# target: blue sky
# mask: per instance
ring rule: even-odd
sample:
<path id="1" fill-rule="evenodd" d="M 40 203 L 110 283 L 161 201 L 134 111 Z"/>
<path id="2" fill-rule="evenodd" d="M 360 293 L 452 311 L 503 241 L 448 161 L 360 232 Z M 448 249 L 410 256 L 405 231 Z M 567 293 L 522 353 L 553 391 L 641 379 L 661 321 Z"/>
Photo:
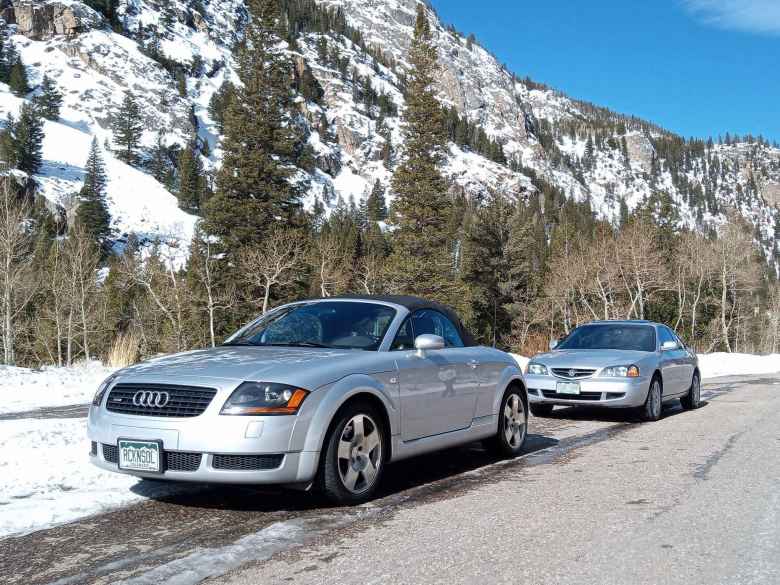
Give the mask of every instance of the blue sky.
<path id="1" fill-rule="evenodd" d="M 546 0 L 538 3 L 525 0 L 432 0 L 443 21 L 466 34 L 471 32 L 516 74 L 544 82 L 573 96 L 653 121 L 684 136 L 716 136 L 727 132 L 760 135 L 780 142 L 780 0 Z"/>

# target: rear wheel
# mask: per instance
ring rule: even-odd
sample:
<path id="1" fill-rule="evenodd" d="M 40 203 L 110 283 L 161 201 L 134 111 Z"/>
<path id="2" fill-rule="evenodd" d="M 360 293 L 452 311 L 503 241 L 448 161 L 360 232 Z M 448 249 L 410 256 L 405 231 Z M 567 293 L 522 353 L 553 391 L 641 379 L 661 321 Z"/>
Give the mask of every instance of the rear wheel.
<path id="1" fill-rule="evenodd" d="M 515 457 L 521 453 L 527 436 L 528 416 L 525 399 L 522 390 L 512 387 L 506 392 L 501 405 L 497 435 L 489 442 L 489 446 L 502 456 Z"/>
<path id="2" fill-rule="evenodd" d="M 543 418 L 548 417 L 552 414 L 554 407 L 553 405 L 545 404 L 530 404 L 530 411 L 533 416 Z"/>
<path id="3" fill-rule="evenodd" d="M 317 482 L 319 488 L 329 500 L 339 504 L 359 504 L 370 499 L 378 486 L 383 471 L 386 454 L 385 430 L 382 425 L 382 419 L 371 404 L 355 403 L 342 411 L 325 442 Z"/>
<path id="4" fill-rule="evenodd" d="M 701 384 L 699 374 L 695 372 L 688 395 L 680 399 L 680 401 L 684 409 L 689 410 L 699 409 L 701 397 Z"/>
<path id="5" fill-rule="evenodd" d="M 641 417 L 643 421 L 648 422 L 658 421 L 660 419 L 662 410 L 662 386 L 659 378 L 655 376 L 651 384 L 645 404 L 641 409 Z"/>

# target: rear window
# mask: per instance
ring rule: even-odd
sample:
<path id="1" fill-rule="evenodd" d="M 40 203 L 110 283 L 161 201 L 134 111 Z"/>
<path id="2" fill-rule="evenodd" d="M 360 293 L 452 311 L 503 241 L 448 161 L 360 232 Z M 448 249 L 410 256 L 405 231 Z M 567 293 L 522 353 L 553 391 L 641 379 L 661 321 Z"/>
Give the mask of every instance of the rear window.
<path id="1" fill-rule="evenodd" d="M 569 350 L 588 349 L 595 350 L 602 349 L 656 352 L 656 335 L 654 327 L 642 325 L 606 325 L 588 325 L 576 329 L 556 348 Z"/>

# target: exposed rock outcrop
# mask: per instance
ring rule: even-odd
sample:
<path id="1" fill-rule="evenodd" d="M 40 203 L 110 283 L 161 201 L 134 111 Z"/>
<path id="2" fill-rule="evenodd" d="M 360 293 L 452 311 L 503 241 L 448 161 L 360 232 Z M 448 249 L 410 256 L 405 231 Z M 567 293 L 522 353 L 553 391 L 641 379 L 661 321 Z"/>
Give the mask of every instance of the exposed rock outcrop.
<path id="1" fill-rule="evenodd" d="M 58 36 L 72 38 L 84 31 L 103 25 L 103 18 L 99 13 L 79 3 L 52 1 L 45 2 L 25 0 L 15 0 L 4 4 L 0 16 L 9 24 L 16 24 L 17 32 L 33 40 L 45 40 Z"/>

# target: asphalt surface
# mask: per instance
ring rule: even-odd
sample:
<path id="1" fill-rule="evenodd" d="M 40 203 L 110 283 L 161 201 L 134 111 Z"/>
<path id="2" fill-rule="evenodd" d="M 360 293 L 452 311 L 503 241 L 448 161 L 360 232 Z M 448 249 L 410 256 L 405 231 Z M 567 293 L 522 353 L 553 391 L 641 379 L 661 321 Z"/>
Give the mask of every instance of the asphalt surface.
<path id="1" fill-rule="evenodd" d="M 511 461 L 498 461 L 477 444 L 388 466 L 379 498 L 358 508 L 332 508 L 313 495 L 265 489 L 199 487 L 171 488 L 170 493 L 132 506 L 32 534 L 0 540 L 0 584 L 71 583 L 299 583 L 368 584 L 372 583 L 655 584 L 780 584 L 780 378 L 722 379 L 704 387 L 705 406 L 693 413 L 667 407 L 661 422 L 639 425 L 622 414 L 593 410 L 560 409 L 550 419 L 532 419 L 526 455 Z M 159 487 L 141 481 L 134 490 L 158 495 Z"/>

